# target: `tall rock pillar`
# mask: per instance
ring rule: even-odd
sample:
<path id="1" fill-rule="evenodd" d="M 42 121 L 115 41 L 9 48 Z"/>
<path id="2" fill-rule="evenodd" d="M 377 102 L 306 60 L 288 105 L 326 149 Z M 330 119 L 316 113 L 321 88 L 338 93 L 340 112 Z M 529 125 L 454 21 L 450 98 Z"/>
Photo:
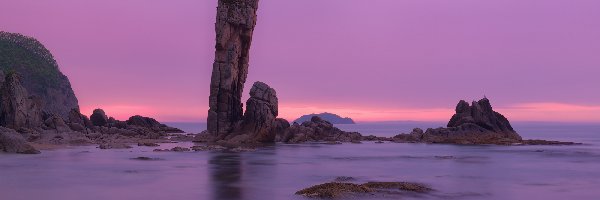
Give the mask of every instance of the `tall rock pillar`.
<path id="1" fill-rule="evenodd" d="M 215 58 L 212 72 L 210 88 L 209 107 L 207 123 L 207 128 L 209 132 L 215 135 L 219 135 L 226 134 L 232 131 L 234 124 L 242 120 L 243 116 L 243 112 L 241 98 L 248 71 L 249 55 L 253 32 L 257 18 L 256 12 L 258 7 L 258 0 L 219 0 L 218 4 L 215 28 L 216 33 Z"/>

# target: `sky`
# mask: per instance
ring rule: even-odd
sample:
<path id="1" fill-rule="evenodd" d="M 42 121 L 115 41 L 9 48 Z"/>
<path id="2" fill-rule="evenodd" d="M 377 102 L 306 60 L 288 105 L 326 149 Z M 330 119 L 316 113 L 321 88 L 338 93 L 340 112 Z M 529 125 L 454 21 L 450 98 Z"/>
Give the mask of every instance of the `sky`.
<path id="1" fill-rule="evenodd" d="M 292 120 L 303 114 L 330 112 L 353 118 L 358 121 L 392 121 L 396 120 L 445 121 L 449 119 L 457 102 L 462 99 L 470 101 L 488 97 L 495 109 L 514 121 L 600 122 L 600 0 L 451 0 L 260 0 L 258 14 L 251 50 L 249 75 L 245 88 L 244 103 L 253 81 L 265 82 L 277 90 L 281 117 Z M 210 77 L 214 55 L 216 0 L 58 0 L 48 1 L 26 0 L 0 0 L 0 30 L 20 33 L 37 38 L 52 52 L 63 73 L 68 76 L 78 98 L 83 113 L 89 115 L 94 108 L 102 108 L 111 116 L 121 120 L 137 113 L 164 121 L 204 122 L 207 114 Z"/>

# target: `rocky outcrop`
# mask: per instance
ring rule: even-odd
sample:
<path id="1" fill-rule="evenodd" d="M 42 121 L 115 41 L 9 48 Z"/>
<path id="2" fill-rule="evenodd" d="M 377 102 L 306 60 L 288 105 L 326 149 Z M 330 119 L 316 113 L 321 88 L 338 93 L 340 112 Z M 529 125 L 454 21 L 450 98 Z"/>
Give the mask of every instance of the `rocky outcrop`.
<path id="1" fill-rule="evenodd" d="M 40 103 L 41 110 L 46 113 L 55 114 L 66 120 L 71 109 L 79 109 L 78 102 L 72 89 L 68 78 L 60 71 L 58 66 L 51 53 L 36 39 L 19 34 L 0 31 L 0 52 L 2 52 L 2 56 L 0 56 L 0 71 L 9 72 L 18 72 L 23 78 L 22 86 L 31 94 L 43 99 Z"/>
<path id="2" fill-rule="evenodd" d="M 296 192 L 295 195 L 302 195 L 307 197 L 320 198 L 352 197 L 349 195 L 354 195 L 369 194 L 369 196 L 373 197 L 373 195 L 385 195 L 386 199 L 398 195 L 395 199 L 399 197 L 404 192 L 428 193 L 434 190 L 424 184 L 409 182 L 369 182 L 362 184 L 339 182 L 331 182 L 312 186 Z M 357 197 L 363 197 L 361 196 L 355 196 L 353 199 Z"/>
<path id="3" fill-rule="evenodd" d="M 295 123 L 283 132 L 279 132 L 279 134 L 276 139 L 277 141 L 287 143 L 319 142 L 324 141 L 356 142 L 362 140 L 362 135 L 357 132 L 347 132 L 343 131 L 338 128 L 334 127 L 332 123 L 324 120 L 317 116 L 313 116 L 310 121 L 305 122 L 301 124 Z"/>
<path id="4" fill-rule="evenodd" d="M 28 143 L 22 135 L 11 129 L 3 127 L 0 127 L 0 150 L 9 153 L 33 154 L 38 154 L 41 153 Z"/>
<path id="5" fill-rule="evenodd" d="M 436 143 L 469 144 L 509 144 L 518 143 L 522 141 L 521 137 L 512 127 L 509 122 L 504 116 L 497 112 L 493 111 L 492 107 L 488 99 L 486 98 L 474 102 L 470 105 L 466 102 L 461 100 L 456 107 L 456 114 L 453 115 L 446 128 L 427 129 L 424 133 L 421 129 L 415 129 L 409 134 L 401 134 L 394 137 L 396 141 Z"/>
<path id="6" fill-rule="evenodd" d="M 95 126 L 105 126 L 108 122 L 108 118 L 103 109 L 95 109 L 90 117 L 90 119 L 91 123 Z"/>
<path id="7" fill-rule="evenodd" d="M 242 120 L 243 115 L 241 98 L 248 71 L 249 53 L 254 28 L 256 24 L 257 17 L 256 13 L 258 6 L 258 0 L 219 0 L 218 4 L 215 28 L 216 32 L 215 58 L 211 78 L 208 116 L 207 123 L 207 127 L 209 132 L 216 135 L 225 135 L 230 134 L 237 122 Z"/>
<path id="8" fill-rule="evenodd" d="M 278 115 L 278 101 L 275 90 L 264 83 L 260 82 L 255 82 L 250 92 L 250 97 L 247 101 L 246 105 L 247 107 L 244 115 L 244 119 L 241 125 L 235 132 L 250 134 L 250 138 L 255 141 L 265 143 L 274 141 L 276 133 L 274 129 L 276 129 L 275 120 Z"/>
<path id="9" fill-rule="evenodd" d="M 306 121 L 310 121 L 310 120 L 313 116 L 317 116 L 324 120 L 331 122 L 333 124 L 355 124 L 354 120 L 350 118 L 346 117 L 340 117 L 339 115 L 331 113 L 323 112 L 325 113 L 316 114 L 312 114 L 304 115 L 293 121 L 296 123 L 302 123 Z"/>
<path id="10" fill-rule="evenodd" d="M 139 115 L 135 115 L 135 116 L 130 117 L 126 122 L 127 127 L 141 127 L 150 129 L 154 131 L 168 133 L 182 133 L 185 131 L 180 130 L 180 129 L 168 126 L 164 124 L 159 123 L 158 121 L 152 118 L 148 117 L 144 117 Z"/>
<path id="11" fill-rule="evenodd" d="M 25 128 L 33 128 L 40 127 L 42 124 L 41 100 L 38 98 L 33 96 L 29 96 L 28 90 L 21 85 L 21 77 L 18 73 L 12 72 L 7 74 L 0 88 L 0 94 L 1 98 L 0 107 L 0 126 L 3 126 L 14 129 Z M 1 72 L 0 76 L 4 76 Z"/>

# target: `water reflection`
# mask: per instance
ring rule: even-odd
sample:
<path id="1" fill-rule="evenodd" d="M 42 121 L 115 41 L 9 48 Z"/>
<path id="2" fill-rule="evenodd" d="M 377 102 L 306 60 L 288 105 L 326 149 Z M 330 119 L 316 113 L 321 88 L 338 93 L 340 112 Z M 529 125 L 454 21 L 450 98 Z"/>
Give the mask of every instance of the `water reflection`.
<path id="1" fill-rule="evenodd" d="M 213 153 L 209 161 L 211 178 L 213 185 L 213 199 L 241 199 L 242 195 L 242 189 L 239 184 L 241 180 L 241 158 L 239 154 L 233 153 Z"/>

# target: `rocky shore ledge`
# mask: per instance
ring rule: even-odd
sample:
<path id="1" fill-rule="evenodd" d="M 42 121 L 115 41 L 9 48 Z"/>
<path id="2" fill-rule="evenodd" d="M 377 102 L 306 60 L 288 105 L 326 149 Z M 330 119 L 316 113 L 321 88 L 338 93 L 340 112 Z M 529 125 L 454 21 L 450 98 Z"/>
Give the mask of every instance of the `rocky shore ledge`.
<path id="1" fill-rule="evenodd" d="M 349 198 L 359 198 L 363 195 L 367 195 L 371 197 L 374 195 L 384 195 L 388 198 L 394 197 L 398 198 L 407 193 L 412 193 L 423 194 L 435 191 L 427 185 L 411 182 L 368 182 L 360 184 L 342 180 L 338 177 L 336 181 L 315 185 L 298 191 L 294 194 L 314 198 L 342 198 L 340 197 Z M 354 179 L 351 177 L 340 177 L 344 179 Z"/>
<path id="2" fill-rule="evenodd" d="M 98 144 L 100 149 L 127 148 L 127 143 L 136 143 L 149 140 L 161 140 L 170 133 L 184 133 L 180 130 L 160 123 L 154 119 L 137 115 L 131 117 L 124 122 L 107 116 L 103 110 L 99 109 L 94 110 L 90 118 L 80 113 L 77 108 L 71 110 L 66 118 L 43 111 L 40 105 L 44 100 L 30 95 L 22 85 L 21 76 L 15 72 L 8 73 L 5 77 L 0 71 L 0 85 L 0 93 L 1 97 L 0 106 L 0 150 L 9 153 L 33 154 L 40 153 L 38 149 L 45 149 L 69 145 L 85 145 Z"/>

